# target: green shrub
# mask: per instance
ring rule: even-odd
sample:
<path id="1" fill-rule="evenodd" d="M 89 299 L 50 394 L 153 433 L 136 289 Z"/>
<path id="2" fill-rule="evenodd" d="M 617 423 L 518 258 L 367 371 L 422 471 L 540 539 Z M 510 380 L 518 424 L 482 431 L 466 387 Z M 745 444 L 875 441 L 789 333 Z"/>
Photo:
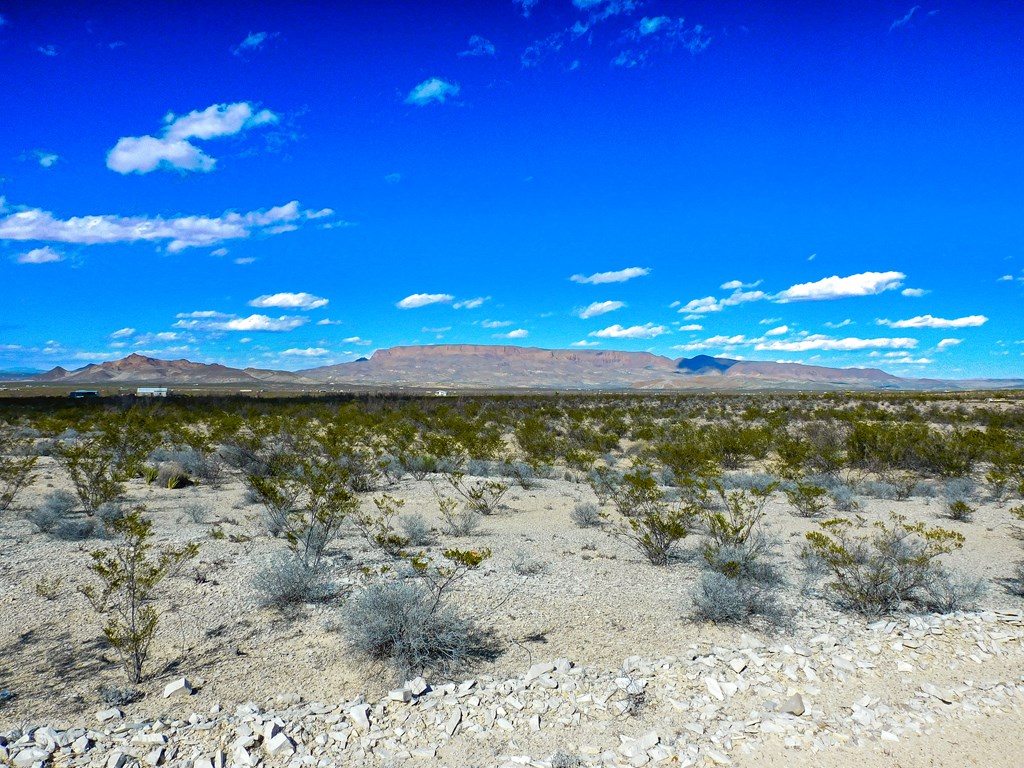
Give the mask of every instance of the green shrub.
<path id="1" fill-rule="evenodd" d="M 793 486 L 786 488 L 784 492 L 790 504 L 795 508 L 801 517 L 819 517 L 827 507 L 828 492 L 823 488 L 803 481 L 797 481 Z"/>
<path id="2" fill-rule="evenodd" d="M 39 457 L 30 452 L 31 442 L 29 438 L 19 436 L 12 430 L 3 427 L 0 431 L 0 512 L 4 512 L 10 507 L 21 490 L 31 484 L 35 476 L 33 471 Z"/>
<path id="3" fill-rule="evenodd" d="M 930 528 L 921 523 L 909 524 L 903 516 L 893 513 L 888 523 L 879 521 L 869 526 L 862 517 L 853 522 L 839 517 L 819 523 L 820 529 L 806 534 L 812 556 L 819 558 L 833 577 L 827 588 L 839 602 L 863 613 L 872 615 L 890 613 L 904 607 L 926 608 L 929 603 L 929 588 L 935 580 L 945 576 L 937 558 L 963 546 L 964 538 L 961 534 L 940 528 Z"/>
<path id="4" fill-rule="evenodd" d="M 85 510 L 90 514 L 94 514 L 102 504 L 115 501 L 122 497 L 125 491 L 124 476 L 118 469 L 114 454 L 97 438 L 78 439 L 69 444 L 65 443 L 58 444 L 54 450 L 54 458 L 66 471 Z"/>
<path id="5" fill-rule="evenodd" d="M 613 498 L 616 508 L 622 518 L 607 528 L 612 535 L 625 539 L 635 546 L 652 565 L 663 566 L 668 564 L 672 550 L 678 542 L 687 536 L 694 524 L 694 512 L 690 506 L 680 501 L 669 501 L 647 467 L 642 467 L 625 475 Z"/>
<path id="6" fill-rule="evenodd" d="M 178 571 L 185 562 L 197 555 L 198 545 L 190 544 L 180 548 L 165 548 L 154 558 L 150 556 L 152 523 L 142 517 L 142 508 L 136 508 L 123 517 L 109 523 L 110 531 L 117 539 L 114 550 L 94 550 L 89 568 L 99 579 L 99 586 L 88 585 L 81 588 L 98 612 L 109 617 L 103 628 L 104 635 L 120 656 L 131 683 L 139 683 L 143 677 L 143 667 L 159 623 L 159 614 L 153 604 L 156 588 L 164 579 Z"/>

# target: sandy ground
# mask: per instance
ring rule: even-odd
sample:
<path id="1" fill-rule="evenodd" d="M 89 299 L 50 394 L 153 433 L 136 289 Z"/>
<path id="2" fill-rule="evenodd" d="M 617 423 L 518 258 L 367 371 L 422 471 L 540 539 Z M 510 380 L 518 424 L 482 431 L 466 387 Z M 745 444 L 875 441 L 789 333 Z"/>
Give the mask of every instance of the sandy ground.
<path id="1" fill-rule="evenodd" d="M 493 558 L 466 579 L 457 600 L 495 631 L 505 652 L 471 672 L 500 678 L 521 676 L 535 661 L 565 657 L 582 666 L 615 671 L 633 655 L 653 660 L 737 645 L 744 630 L 696 623 L 688 617 L 697 563 L 685 558 L 662 569 L 648 565 L 628 544 L 597 529 L 579 529 L 570 522 L 569 513 L 577 501 L 594 499 L 587 484 L 545 479 L 528 491 L 515 486 L 504 499 L 506 509 L 484 520 L 481 534 L 468 540 L 439 539 L 439 544 L 492 549 Z M 232 474 L 221 488 L 194 487 L 174 491 L 133 481 L 128 499 L 145 505 L 159 543 L 199 542 L 199 558 L 163 586 L 162 622 L 141 689 L 147 697 L 130 708 L 135 717 L 155 717 L 171 707 L 159 695 L 166 683 L 182 674 L 203 684 L 200 692 L 186 703 L 191 711 L 252 701 L 265 704 L 281 693 L 298 692 L 307 701 L 340 702 L 365 694 L 372 702 L 394 682 L 353 658 L 338 632 L 340 600 L 303 607 L 291 616 L 263 606 L 252 583 L 255 572 L 286 546 L 266 532 L 260 507 L 246 503 L 241 479 Z M 12 509 L 0 521 L 6 544 L 0 557 L 0 686 L 13 692 L 15 698 L 0 707 L 0 732 L 31 723 L 70 727 L 104 707 L 100 688 L 126 685 L 124 674 L 102 636 L 100 619 L 77 587 L 91 581 L 88 552 L 110 544 L 100 540 L 67 543 L 38 533 Z M 896 743 L 839 746 L 815 753 L 770 743 L 754 756 L 735 755 L 736 765 L 845 766 L 855 763 L 910 768 L 938 765 L 1020 766 L 1019 736 L 1024 710 L 1011 708 L 942 723 L 926 736 L 909 735 Z M 940 518 L 941 500 L 917 498 L 901 502 L 862 499 L 865 517 L 884 520 L 890 511 L 963 532 L 967 544 L 947 562 L 991 583 L 983 608 L 1022 609 L 1024 602 L 999 586 L 1024 554 L 1005 505 L 982 501 L 972 522 L 959 524 Z M 755 633 L 768 643 L 805 643 L 823 630 L 855 637 L 867 623 L 803 593 L 796 553 L 815 522 L 793 515 L 781 493 L 768 505 L 767 526 L 783 540 L 790 582 L 782 600 L 793 610 L 794 625 L 776 634 Z M 880 674 L 842 686 L 823 687 L 814 704 L 834 713 L 866 693 L 900 707 L 924 680 L 939 685 L 957 685 L 970 673 L 960 651 L 951 646 L 947 659 L 938 650 L 909 677 Z M 330 548 L 332 573 L 342 595 L 360 580 L 359 567 L 387 561 L 349 530 Z M 419 512 L 437 525 L 437 505 L 428 482 L 405 479 L 387 492 L 406 501 L 404 513 Z M 53 460 L 43 457 L 37 482 L 16 503 L 21 510 L 36 505 L 48 490 L 70 487 Z M 1022 681 L 1020 648 L 986 665 L 985 678 Z M 203 524 L 183 514 L 186 503 L 199 500 L 212 508 Z M 540 573 L 523 577 L 513 570 L 516 558 L 542 563 Z M 37 592 L 38 583 L 60 584 L 46 597 Z M 227 535 L 220 540 L 209 535 L 215 524 Z"/>

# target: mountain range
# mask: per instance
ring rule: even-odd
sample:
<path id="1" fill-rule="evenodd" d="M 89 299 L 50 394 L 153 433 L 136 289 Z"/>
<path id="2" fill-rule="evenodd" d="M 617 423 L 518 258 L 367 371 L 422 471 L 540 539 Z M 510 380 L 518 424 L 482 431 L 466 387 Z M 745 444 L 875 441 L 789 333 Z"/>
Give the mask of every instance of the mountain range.
<path id="1" fill-rule="evenodd" d="M 940 380 L 901 378 L 878 369 L 820 367 L 794 363 L 739 360 L 701 355 L 691 358 L 672 359 L 650 353 L 607 350 L 553 350 L 513 346 L 453 344 L 397 347 L 375 351 L 370 358 L 293 372 L 253 368 L 241 369 L 184 360 L 164 360 L 133 354 L 119 360 L 89 365 L 70 371 L 60 367 L 18 381 L 68 385 L 234 385 L 264 389 L 371 387 L 383 389 L 444 389 L 511 390 L 515 389 L 685 391 L 820 390 L 923 390 L 1024 388 L 1024 379 L 1001 379 Z"/>

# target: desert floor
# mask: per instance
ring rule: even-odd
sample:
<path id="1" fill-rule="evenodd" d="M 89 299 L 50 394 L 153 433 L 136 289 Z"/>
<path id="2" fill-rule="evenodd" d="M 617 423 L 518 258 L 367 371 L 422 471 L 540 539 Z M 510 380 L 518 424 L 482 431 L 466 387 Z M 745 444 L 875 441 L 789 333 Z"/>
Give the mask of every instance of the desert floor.
<path id="1" fill-rule="evenodd" d="M 444 680 L 427 680 L 436 690 L 410 703 L 387 702 L 388 692 L 403 683 L 353 657 L 338 629 L 345 595 L 365 578 L 360 570 L 388 560 L 348 530 L 329 549 L 335 598 L 284 613 L 262 605 L 253 575 L 286 545 L 266 532 L 260 505 L 248 503 L 241 478 L 233 473 L 222 487 L 169 490 L 133 480 L 129 494 L 155 523 L 157 544 L 198 541 L 201 553 L 183 572 L 163 585 L 162 618 L 139 702 L 123 707 L 124 717 L 100 724 L 94 713 L 107 708 L 101 688 L 126 685 L 123 671 L 101 633 L 101 619 L 77 588 L 94 578 L 87 569 L 91 550 L 111 546 L 107 540 L 60 541 L 36 532 L 13 508 L 0 521 L 5 543 L 0 562 L 0 686 L 14 696 L 0 707 L 0 734 L 40 726 L 89 729 L 96 747 L 82 757 L 54 757 L 84 764 L 115 748 L 141 760 L 151 751 L 125 737 L 166 727 L 182 745 L 156 758 L 186 765 L 222 750 L 230 761 L 240 721 L 280 719 L 296 753 L 253 752 L 271 766 L 312 754 L 306 764 L 399 764 L 432 754 L 439 765 L 703 764 L 842 766 L 1020 765 L 1019 736 L 1024 720 L 1024 602 L 1002 586 L 1024 554 L 1006 505 L 984 500 L 969 524 L 940 518 L 941 499 L 861 500 L 868 519 L 885 519 L 891 511 L 963 532 L 967 543 L 946 562 L 990 583 L 980 612 L 945 616 L 897 616 L 876 621 L 838 610 L 808 589 L 796 555 L 815 521 L 795 516 L 780 493 L 768 504 L 767 528 L 783 540 L 789 579 L 782 599 L 792 612 L 792 626 L 781 629 L 727 627 L 695 622 L 689 615 L 699 541 L 684 541 L 682 558 L 666 567 L 651 567 L 628 543 L 599 529 L 575 527 L 568 516 L 577 501 L 594 500 L 589 485 L 565 480 L 541 480 L 529 490 L 514 486 L 499 513 L 485 517 L 480 535 L 460 540 L 440 536 L 435 547 L 490 548 L 494 556 L 461 584 L 457 603 L 492 630 L 503 652 L 452 682 L 476 681 L 470 688 L 443 688 Z M 406 478 L 386 491 L 436 525 L 439 511 L 429 483 Z M 52 458 L 42 457 L 37 482 L 19 498 L 16 508 L 31 508 L 49 489 L 70 487 Z M 163 686 L 184 675 L 197 689 L 191 697 L 164 699 Z M 371 705 L 369 729 L 352 722 L 350 709 L 365 700 Z M 196 499 L 211 508 L 203 523 L 194 522 L 182 509 Z M 779 712 L 796 693 L 807 709 L 801 716 Z M 346 726 L 350 738 L 323 737 Z M 216 525 L 226 536 L 210 537 Z"/>

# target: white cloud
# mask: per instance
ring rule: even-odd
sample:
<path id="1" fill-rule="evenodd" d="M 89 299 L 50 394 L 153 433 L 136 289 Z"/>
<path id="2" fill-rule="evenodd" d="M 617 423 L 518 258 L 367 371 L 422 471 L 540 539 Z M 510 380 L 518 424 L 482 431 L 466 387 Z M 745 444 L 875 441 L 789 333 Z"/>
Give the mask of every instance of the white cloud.
<path id="1" fill-rule="evenodd" d="M 401 173 L 396 172 L 387 174 L 383 177 L 385 182 L 389 184 L 396 184 L 400 182 L 403 177 Z"/>
<path id="2" fill-rule="evenodd" d="M 245 213 L 227 212 L 216 218 L 204 216 L 184 216 L 172 218 L 136 216 L 94 215 L 58 219 L 50 212 L 39 209 L 23 208 L 0 218 L 0 239 L 23 241 L 63 242 L 92 245 L 97 244 L 168 241 L 167 250 L 173 253 L 190 247 L 211 246 L 233 239 L 245 239 L 254 234 L 279 234 L 283 225 L 294 227 L 305 220 L 333 213 L 328 209 L 317 211 L 301 210 L 296 200 L 286 204 L 268 209 Z M 5 209 L 0 197 L 0 214 Z"/>
<path id="3" fill-rule="evenodd" d="M 444 103 L 450 98 L 457 97 L 460 91 L 460 85 L 435 77 L 423 82 L 414 87 L 405 99 L 405 103 L 424 106 L 433 102 Z"/>
<path id="4" fill-rule="evenodd" d="M 754 288 L 761 284 L 763 281 L 759 280 L 748 284 L 738 280 L 732 280 L 724 283 L 720 286 L 723 290 L 737 290 L 747 288 Z"/>
<path id="5" fill-rule="evenodd" d="M 900 357 L 890 360 L 891 364 L 905 364 L 922 365 L 934 363 L 934 360 L 927 358 L 912 358 L 908 356 L 906 357 Z"/>
<path id="6" fill-rule="evenodd" d="M 845 327 L 850 325 L 854 322 L 851 319 L 847 318 L 839 322 L 825 322 L 824 325 L 829 328 L 833 329 L 837 329 Z"/>
<path id="7" fill-rule="evenodd" d="M 291 348 L 284 351 L 280 354 L 289 356 L 310 357 L 322 357 L 330 354 L 330 350 L 322 347 L 313 347 L 309 348 Z"/>
<path id="8" fill-rule="evenodd" d="M 259 308 L 278 308 L 310 310 L 323 307 L 330 303 L 328 299 L 301 292 L 303 293 L 279 293 L 271 295 L 262 295 L 250 301 L 248 305 Z"/>
<path id="9" fill-rule="evenodd" d="M 181 117 L 169 112 L 164 119 L 166 125 L 161 136 L 122 137 L 107 155 L 107 167 L 119 173 L 148 173 L 159 168 L 209 172 L 215 168 L 216 160 L 191 143 L 191 139 L 204 140 L 217 137 L 237 134 L 249 128 L 276 122 L 279 118 L 268 110 L 255 111 L 247 101 L 229 104 L 215 104 L 201 111 L 194 111 Z"/>
<path id="10" fill-rule="evenodd" d="M 588 336 L 600 338 L 611 338 L 648 339 L 670 333 L 670 330 L 664 326 L 651 323 L 647 323 L 643 325 L 633 326 L 627 328 L 617 324 L 598 331 L 591 332 Z"/>
<path id="11" fill-rule="evenodd" d="M 678 310 L 679 313 L 694 314 L 698 315 L 713 312 L 721 311 L 722 305 L 712 296 L 692 300 Z"/>
<path id="12" fill-rule="evenodd" d="M 602 302 L 596 302 L 591 304 L 578 312 L 578 316 L 582 319 L 587 319 L 608 313 L 617 310 L 626 306 L 625 302 L 617 301 L 606 301 Z"/>
<path id="13" fill-rule="evenodd" d="M 781 303 L 801 301 L 829 300 L 852 297 L 873 295 L 900 288 L 907 275 L 896 271 L 886 272 L 866 272 L 845 277 L 833 276 L 813 282 L 794 285 L 778 294 L 773 298 Z"/>
<path id="14" fill-rule="evenodd" d="M 952 328 L 979 327 L 987 322 L 988 318 L 983 315 L 975 315 L 952 319 L 937 318 L 930 315 L 924 315 L 903 320 L 891 321 L 887 319 L 876 320 L 877 324 L 895 328 Z"/>
<path id="15" fill-rule="evenodd" d="M 231 49 L 232 54 L 238 57 L 242 57 L 247 53 L 260 49 L 266 41 L 277 37 L 280 33 L 255 32 L 257 33 L 249 33 L 243 41 Z"/>
<path id="16" fill-rule="evenodd" d="M 364 339 L 358 336 L 346 337 L 348 338 L 343 339 L 343 343 L 356 345 L 357 346 L 367 346 L 372 344 L 372 340 Z"/>
<path id="17" fill-rule="evenodd" d="M 930 293 L 931 291 L 926 289 L 916 288 L 906 288 L 901 291 L 902 296 L 918 298 L 922 297 Z"/>
<path id="18" fill-rule="evenodd" d="M 1000 282 L 1005 281 L 1012 281 L 1015 279 L 1013 275 L 1009 274 L 1007 274 L 1002 276 L 996 280 Z"/>
<path id="19" fill-rule="evenodd" d="M 15 262 L 22 264 L 38 264 L 59 262 L 64 260 L 64 256 L 50 247 L 46 246 L 39 248 L 33 249 L 16 257 Z"/>
<path id="20" fill-rule="evenodd" d="M 759 320 L 759 324 L 764 325 L 771 325 L 780 322 L 782 318 L 778 317 L 770 317 L 768 318 L 763 318 Z"/>
<path id="21" fill-rule="evenodd" d="M 492 338 L 520 339 L 528 337 L 529 333 L 526 329 L 517 329 L 503 334 L 494 334 Z"/>
<path id="22" fill-rule="evenodd" d="M 484 320 L 479 324 L 483 327 L 489 329 L 495 329 L 509 326 L 514 323 L 511 321 L 506 321 Z"/>
<path id="23" fill-rule="evenodd" d="M 136 333 L 136 329 L 131 327 L 125 327 L 114 332 L 110 334 L 110 338 L 124 338 L 132 336 Z"/>
<path id="24" fill-rule="evenodd" d="M 765 332 L 765 336 L 776 336 L 783 335 L 789 332 L 790 330 L 789 326 L 783 325 L 771 329 Z"/>
<path id="25" fill-rule="evenodd" d="M 571 276 L 569 280 L 582 284 L 599 284 L 624 282 L 637 277 L 645 276 L 651 273 L 649 268 L 631 267 L 622 270 L 596 273 L 589 276 L 585 276 L 578 274 Z"/>
<path id="26" fill-rule="evenodd" d="M 478 297 L 471 299 L 458 301 L 453 304 L 454 309 L 474 309 L 481 306 L 491 298 L 489 297 Z"/>
<path id="27" fill-rule="evenodd" d="M 459 57 L 474 56 L 472 57 L 485 56 L 495 56 L 496 52 L 494 44 L 489 40 L 479 35 L 472 35 L 469 39 L 467 49 L 462 51 L 458 55 Z"/>
<path id="28" fill-rule="evenodd" d="M 948 347 L 959 345 L 964 339 L 952 338 L 946 338 L 938 342 L 937 346 L 940 350 Z"/>
<path id="29" fill-rule="evenodd" d="M 799 352 L 811 350 L 848 351 L 877 348 L 902 349 L 909 349 L 916 348 L 918 341 L 912 338 L 884 338 L 864 339 L 851 337 L 839 339 L 817 334 L 797 340 L 762 342 L 756 345 L 755 349 L 759 351 L 780 351 Z"/>
<path id="30" fill-rule="evenodd" d="M 344 321 L 337 320 L 333 320 L 326 318 L 316 321 L 316 325 L 321 326 L 341 325 Z"/>
<path id="31" fill-rule="evenodd" d="M 569 346 L 578 347 L 584 347 L 599 346 L 602 342 L 594 341 L 581 340 L 574 342 Z"/>
<path id="32" fill-rule="evenodd" d="M 196 311 L 185 313 L 180 313 L 176 314 L 176 319 L 223 319 L 232 317 L 232 315 L 212 310 L 207 310 L 203 311 Z"/>
<path id="33" fill-rule="evenodd" d="M 56 164 L 60 160 L 60 156 L 55 153 L 42 150 L 34 150 L 30 153 L 37 161 L 40 166 L 44 168 L 50 168 Z"/>
<path id="34" fill-rule="evenodd" d="M 908 24 L 916 12 L 921 9 L 919 5 L 915 5 L 909 9 L 909 11 L 902 17 L 893 21 L 889 28 L 889 33 Z"/>
<path id="35" fill-rule="evenodd" d="M 58 49 L 55 45 L 49 44 L 50 45 L 41 46 L 37 47 L 37 51 L 45 56 L 50 57 L 55 57 L 59 55 Z"/>
<path id="36" fill-rule="evenodd" d="M 659 16 L 655 17 L 643 17 L 638 24 L 638 31 L 640 35 L 644 36 L 656 33 L 659 29 L 663 27 L 671 21 L 669 17 L 665 16 Z"/>
<path id="37" fill-rule="evenodd" d="M 246 257 L 244 258 L 236 258 L 233 263 L 237 265 L 245 265 L 253 263 L 257 260 L 252 257 Z"/>
<path id="38" fill-rule="evenodd" d="M 396 307 L 403 309 L 411 309 L 439 303 L 449 303 L 455 298 L 451 295 L 447 294 L 433 294 L 420 293 L 413 294 L 397 302 Z"/>
<path id="39" fill-rule="evenodd" d="M 680 331 L 688 332 L 692 332 L 699 331 L 703 330 L 703 326 L 699 324 L 689 324 L 678 327 Z"/>
<path id="40" fill-rule="evenodd" d="M 217 257 L 222 257 L 228 255 L 229 249 L 221 247 L 211 251 L 211 255 Z"/>
<path id="41" fill-rule="evenodd" d="M 304 317 L 284 316 L 273 318 L 258 313 L 245 318 L 239 318 L 211 324 L 211 330 L 242 331 L 266 331 L 277 332 L 290 331 L 307 323 L 308 319 Z"/>
<path id="42" fill-rule="evenodd" d="M 540 0 L 513 0 L 513 3 L 518 4 L 521 8 L 522 15 L 525 17 L 529 17 L 532 10 Z"/>
<path id="43" fill-rule="evenodd" d="M 673 346 L 672 349 L 682 351 L 697 351 L 711 349 L 715 349 L 730 348 L 738 346 L 748 345 L 759 340 L 757 339 L 748 339 L 743 335 L 726 336 L 724 335 L 715 335 L 704 340 Z"/>

